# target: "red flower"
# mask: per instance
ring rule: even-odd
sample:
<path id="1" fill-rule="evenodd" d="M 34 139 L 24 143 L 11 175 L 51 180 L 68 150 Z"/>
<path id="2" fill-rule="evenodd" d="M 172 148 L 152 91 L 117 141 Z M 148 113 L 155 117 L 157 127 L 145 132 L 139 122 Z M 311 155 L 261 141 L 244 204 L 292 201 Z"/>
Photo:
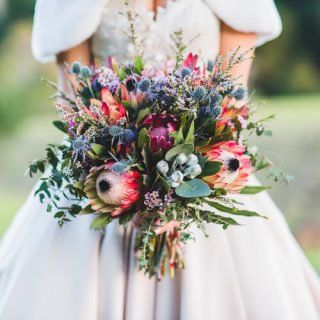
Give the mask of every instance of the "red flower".
<path id="1" fill-rule="evenodd" d="M 221 142 L 203 149 L 204 154 L 208 156 L 209 160 L 223 162 L 220 171 L 216 174 L 203 178 L 203 180 L 213 187 L 218 188 L 222 188 L 226 190 L 230 193 L 239 193 L 247 183 L 250 175 L 253 171 L 251 164 L 250 158 L 248 155 L 244 155 L 245 150 L 245 146 L 240 145 L 233 141 L 226 142 Z"/>
<path id="2" fill-rule="evenodd" d="M 151 114 L 144 120 L 143 124 L 149 126 L 149 130 L 148 130 L 150 138 L 151 138 L 150 147 L 152 153 L 155 153 L 161 150 L 165 151 L 169 149 L 173 146 L 174 140 L 170 135 L 170 133 L 177 131 L 178 125 L 178 121 L 175 117 L 171 115 L 160 114 Z"/>

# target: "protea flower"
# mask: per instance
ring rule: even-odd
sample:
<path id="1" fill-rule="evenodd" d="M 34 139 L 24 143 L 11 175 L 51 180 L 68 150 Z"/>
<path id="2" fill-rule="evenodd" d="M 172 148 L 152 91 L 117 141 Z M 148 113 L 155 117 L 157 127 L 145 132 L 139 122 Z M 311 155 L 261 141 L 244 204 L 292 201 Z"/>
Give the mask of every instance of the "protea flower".
<path id="1" fill-rule="evenodd" d="M 159 114 L 151 114 L 144 120 L 143 124 L 149 126 L 149 130 L 148 130 L 150 138 L 151 138 L 150 147 L 152 153 L 155 153 L 160 150 L 165 151 L 169 149 L 173 146 L 174 140 L 170 135 L 170 133 L 177 131 L 178 125 L 178 121 L 175 117 L 171 115 Z"/>
<path id="2" fill-rule="evenodd" d="M 146 97 L 146 93 L 144 92 L 138 91 L 140 92 L 129 91 L 126 86 L 122 83 L 120 86 L 119 91 L 121 98 L 121 100 L 126 102 L 129 103 L 132 108 L 137 109 L 144 101 Z"/>
<path id="3" fill-rule="evenodd" d="M 220 170 L 218 173 L 211 176 L 204 177 L 203 180 L 213 187 L 218 188 L 222 188 L 231 193 L 239 193 L 243 187 L 245 187 L 248 181 L 250 175 L 253 171 L 251 164 L 250 158 L 248 155 L 244 155 L 245 147 L 236 143 L 235 141 L 230 141 L 226 142 L 221 142 L 217 144 L 207 147 L 201 151 L 205 153 L 208 156 L 209 160 L 223 162 Z"/>
<path id="4" fill-rule="evenodd" d="M 139 186 L 140 174 L 134 170 L 129 170 L 121 172 L 116 172 L 111 169 L 115 163 L 109 163 L 99 167 L 92 168 L 85 182 L 85 186 L 84 190 L 88 199 L 92 209 L 101 213 L 109 213 L 113 216 L 118 216 L 133 205 L 139 199 Z"/>
<path id="5" fill-rule="evenodd" d="M 183 62 L 182 66 L 184 67 L 182 68 L 187 68 L 191 70 L 192 71 L 197 71 L 200 69 L 197 67 L 198 55 L 194 55 L 191 53 L 189 53 L 187 57 Z"/>
<path id="6" fill-rule="evenodd" d="M 222 102 L 222 108 L 221 113 L 217 122 L 216 128 L 217 132 L 222 131 L 225 127 L 227 125 L 233 128 L 234 128 L 234 121 L 237 120 L 240 122 L 242 128 L 246 128 L 246 119 L 248 118 L 249 114 L 249 107 L 246 105 L 241 106 L 237 106 L 237 100 L 234 98 L 225 97 Z"/>

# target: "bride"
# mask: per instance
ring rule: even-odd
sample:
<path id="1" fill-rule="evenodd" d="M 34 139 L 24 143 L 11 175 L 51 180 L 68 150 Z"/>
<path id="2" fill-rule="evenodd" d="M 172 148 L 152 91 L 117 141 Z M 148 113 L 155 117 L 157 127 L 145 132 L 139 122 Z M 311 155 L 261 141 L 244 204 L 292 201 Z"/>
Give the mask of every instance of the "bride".
<path id="1" fill-rule="evenodd" d="M 196 242 L 189 243 L 185 250 L 186 268 L 173 280 L 168 277 L 159 283 L 149 279 L 137 270 L 132 252 L 132 234 L 115 222 L 109 225 L 104 236 L 89 229 L 91 217 L 80 217 L 60 230 L 44 207 L 31 194 L 4 237 L 0 247 L 0 320 L 71 320 L 118 319 L 144 320 L 158 319 L 209 320 L 320 320 L 320 285 L 317 277 L 290 233 L 282 215 L 266 193 L 253 196 L 238 196 L 249 209 L 262 212 L 270 218 L 267 222 L 257 219 L 245 220 L 246 227 L 234 227 L 224 231 L 214 225 L 208 225 L 209 240 L 199 234 Z M 131 4 L 139 14 L 137 30 L 145 39 L 145 59 L 161 60 L 171 52 L 166 51 L 170 46 L 170 33 L 183 28 L 185 41 L 190 43 L 190 50 L 199 54 L 203 60 L 214 59 L 219 53 L 225 55 L 229 50 L 238 46 L 245 48 L 261 45 L 279 35 L 281 28 L 280 18 L 272 0 L 185 0 L 167 1 L 137 0 Z M 67 88 L 64 64 L 79 60 L 84 64 L 91 64 L 94 58 L 105 59 L 109 54 L 125 61 L 131 54 L 131 48 L 122 30 L 127 28 L 125 18 L 117 13 L 123 10 L 123 0 L 37 0 L 32 43 L 35 57 L 42 63 L 56 58 L 62 88 Z M 245 84 L 249 76 L 250 62 L 245 62 L 232 71 L 236 74 L 242 74 Z"/>

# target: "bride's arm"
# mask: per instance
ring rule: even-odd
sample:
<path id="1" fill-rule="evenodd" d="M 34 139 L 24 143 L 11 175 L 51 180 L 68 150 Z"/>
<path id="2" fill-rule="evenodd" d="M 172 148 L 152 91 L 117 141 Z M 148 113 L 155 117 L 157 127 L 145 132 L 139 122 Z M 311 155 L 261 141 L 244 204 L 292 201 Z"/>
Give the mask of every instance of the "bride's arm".
<path id="1" fill-rule="evenodd" d="M 235 30 L 230 27 L 222 22 L 221 28 L 220 49 L 220 54 L 225 57 L 229 51 L 236 48 L 240 46 L 242 51 L 254 47 L 256 37 L 255 33 L 243 33 Z M 235 66 L 232 70 L 233 75 L 242 75 L 241 82 L 246 86 L 249 78 L 252 61 L 252 59 L 249 59 L 244 62 Z"/>
<path id="2" fill-rule="evenodd" d="M 84 65 L 92 65 L 93 59 L 91 51 L 90 40 L 87 40 L 82 43 L 66 51 L 62 52 L 57 55 L 58 80 L 59 87 L 63 92 L 71 94 L 70 82 L 74 86 L 76 86 L 75 78 L 70 74 L 67 71 L 66 65 L 70 65 L 76 61 L 80 61 Z"/>

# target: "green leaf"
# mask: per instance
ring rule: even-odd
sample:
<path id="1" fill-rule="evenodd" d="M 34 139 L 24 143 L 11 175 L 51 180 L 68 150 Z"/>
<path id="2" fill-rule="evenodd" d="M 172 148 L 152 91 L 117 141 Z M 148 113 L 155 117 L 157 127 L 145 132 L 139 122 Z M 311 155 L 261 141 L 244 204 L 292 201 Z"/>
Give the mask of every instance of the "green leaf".
<path id="1" fill-rule="evenodd" d="M 93 150 L 96 155 L 100 157 L 101 156 L 104 154 L 105 154 L 106 150 L 106 148 L 102 145 L 94 143 L 91 144 L 91 149 Z"/>
<path id="2" fill-rule="evenodd" d="M 56 120 L 54 122 L 53 120 L 53 125 L 58 129 L 64 133 L 67 133 L 68 131 L 68 126 L 64 123 L 62 121 Z"/>
<path id="3" fill-rule="evenodd" d="M 174 138 L 174 145 L 178 145 L 183 143 L 184 141 L 183 128 L 181 125 L 180 128 L 178 132 L 174 132 L 171 134 Z"/>
<path id="4" fill-rule="evenodd" d="M 94 219 L 91 224 L 90 228 L 94 230 L 99 230 L 103 228 L 112 221 L 112 219 L 111 215 L 107 214 L 103 214 Z"/>
<path id="5" fill-rule="evenodd" d="M 194 135 L 195 125 L 193 120 L 190 125 L 190 127 L 187 135 L 184 141 L 186 143 L 194 143 Z"/>
<path id="6" fill-rule="evenodd" d="M 147 109 L 143 109 L 139 111 L 137 118 L 137 123 L 138 123 L 142 120 L 148 115 L 152 112 L 151 111 L 150 108 L 145 108 Z"/>
<path id="7" fill-rule="evenodd" d="M 172 161 L 178 154 L 183 153 L 186 155 L 188 155 L 192 153 L 194 149 L 194 145 L 190 143 L 188 143 L 184 144 L 178 145 L 172 148 L 166 153 L 165 158 L 168 161 Z"/>
<path id="8" fill-rule="evenodd" d="M 142 57 L 138 55 L 138 56 L 135 57 L 134 64 L 134 70 L 137 74 L 141 75 L 141 73 L 143 70 L 143 66 Z"/>
<path id="9" fill-rule="evenodd" d="M 201 174 L 201 177 L 204 177 L 213 175 L 219 172 L 222 165 L 222 163 L 221 162 L 213 161 L 207 161 L 204 165 L 204 167 Z"/>
<path id="10" fill-rule="evenodd" d="M 231 214 L 243 216 L 254 217 L 252 216 L 261 217 L 265 217 L 261 215 L 256 212 L 247 210 L 243 210 L 233 207 L 229 207 L 222 204 L 214 201 L 210 199 L 204 199 L 209 205 L 218 210 L 222 212 L 225 212 Z"/>
<path id="11" fill-rule="evenodd" d="M 149 146 L 150 142 L 150 138 L 148 132 L 149 131 L 145 128 L 142 128 L 139 132 L 138 136 L 138 140 L 137 143 L 139 148 L 143 148 L 145 145 Z"/>
<path id="12" fill-rule="evenodd" d="M 246 187 L 242 189 L 240 193 L 243 194 L 256 194 L 260 192 L 264 191 L 268 189 L 272 189 L 271 188 L 270 186 L 246 186 Z"/>
<path id="13" fill-rule="evenodd" d="M 188 198 L 205 197 L 210 195 L 212 191 L 206 183 L 199 179 L 195 179 L 187 181 L 184 182 L 179 186 L 175 189 L 175 193 L 179 196 L 184 198 Z"/>
<path id="14" fill-rule="evenodd" d="M 127 76 L 127 75 L 126 71 L 122 68 L 120 68 L 119 71 L 119 77 L 120 81 L 123 81 Z"/>
<path id="15" fill-rule="evenodd" d="M 125 225 L 131 221 L 133 217 L 132 211 L 131 213 L 130 211 L 128 212 L 122 213 L 119 217 L 119 224 L 121 225 Z"/>

